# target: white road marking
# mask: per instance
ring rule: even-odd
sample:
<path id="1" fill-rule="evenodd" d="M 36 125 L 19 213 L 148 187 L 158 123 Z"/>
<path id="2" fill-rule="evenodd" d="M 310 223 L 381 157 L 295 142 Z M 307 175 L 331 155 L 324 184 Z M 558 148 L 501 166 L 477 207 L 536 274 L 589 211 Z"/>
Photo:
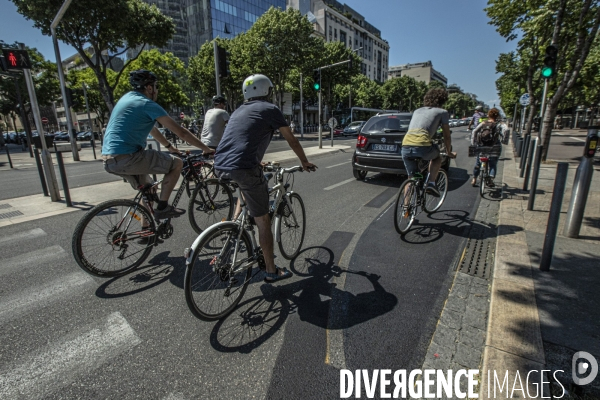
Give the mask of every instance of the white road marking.
<path id="1" fill-rule="evenodd" d="M 578 141 L 586 142 L 586 140 L 584 139 L 582 139 L 574 137 L 568 137 L 571 139 Z"/>
<path id="2" fill-rule="evenodd" d="M 9 320 L 20 316 L 33 310 L 47 305 L 52 302 L 69 296 L 75 291 L 77 287 L 93 282 L 92 278 L 82 272 L 76 272 L 69 275 L 61 277 L 55 280 L 33 288 L 27 288 L 17 295 L 10 298 L 4 298 L 0 306 L 0 321 Z"/>
<path id="3" fill-rule="evenodd" d="M 331 166 L 325 167 L 327 168 L 331 168 L 339 166 L 346 165 L 348 164 L 350 160 L 348 161 L 347 161 L 343 163 L 337 164 Z"/>
<path id="4" fill-rule="evenodd" d="M 324 190 L 330 190 L 338 187 L 356 180 L 355 178 L 351 178 L 328 187 L 324 188 Z"/>
<path id="5" fill-rule="evenodd" d="M 35 351 L 30 355 L 11 366 L 3 367 L 0 377 L 0 398 L 9 399 L 26 397 L 30 399 L 38 399 L 46 397 L 72 382 L 75 377 L 86 375 L 108 360 L 137 345 L 142 342 L 121 314 L 117 312 L 108 316 L 108 320 L 101 327 L 87 328 L 76 336 L 50 345 L 44 352 Z"/>
<path id="6" fill-rule="evenodd" d="M 3 260 L 2 265 L 0 268 L 0 276 L 10 273 L 18 269 L 28 266 L 34 267 L 35 266 L 39 267 L 51 260 L 65 256 L 66 254 L 65 250 L 60 245 L 55 245 L 53 246 L 33 251 L 22 255 L 16 256 Z"/>
<path id="7" fill-rule="evenodd" d="M 23 232 L 21 232 L 8 236 L 4 236 L 0 237 L 0 244 L 2 244 L 11 241 L 23 239 L 32 239 L 44 236 L 46 236 L 46 232 L 39 228 L 37 228 Z"/>

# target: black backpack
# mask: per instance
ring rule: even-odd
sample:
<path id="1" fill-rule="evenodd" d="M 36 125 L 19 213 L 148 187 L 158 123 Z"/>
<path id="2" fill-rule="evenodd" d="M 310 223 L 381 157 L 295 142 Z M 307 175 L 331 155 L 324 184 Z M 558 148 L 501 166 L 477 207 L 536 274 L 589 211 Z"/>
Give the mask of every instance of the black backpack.
<path id="1" fill-rule="evenodd" d="M 494 122 L 490 122 L 486 121 L 478 135 L 478 144 L 482 146 L 492 146 L 496 144 L 497 138 L 497 128 L 496 130 L 497 124 Z"/>

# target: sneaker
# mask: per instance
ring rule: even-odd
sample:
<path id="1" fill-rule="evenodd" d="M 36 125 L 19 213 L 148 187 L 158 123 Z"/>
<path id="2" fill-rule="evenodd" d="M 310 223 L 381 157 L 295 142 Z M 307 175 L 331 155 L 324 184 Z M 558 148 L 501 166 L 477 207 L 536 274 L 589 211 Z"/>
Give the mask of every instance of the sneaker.
<path id="1" fill-rule="evenodd" d="M 429 195 L 436 197 L 440 197 L 441 195 L 435 184 L 431 183 L 429 183 L 426 188 L 426 193 Z"/>
<path id="2" fill-rule="evenodd" d="M 162 219 L 172 218 L 176 218 L 184 214 L 185 214 L 186 211 L 182 209 L 176 208 L 171 205 L 168 205 L 165 209 L 161 210 L 155 209 L 154 211 L 154 215 L 155 219 L 161 220 Z"/>
<path id="3" fill-rule="evenodd" d="M 494 177 L 489 176 L 487 179 L 487 183 L 486 181 L 487 186 L 491 188 L 495 187 L 494 181 Z"/>

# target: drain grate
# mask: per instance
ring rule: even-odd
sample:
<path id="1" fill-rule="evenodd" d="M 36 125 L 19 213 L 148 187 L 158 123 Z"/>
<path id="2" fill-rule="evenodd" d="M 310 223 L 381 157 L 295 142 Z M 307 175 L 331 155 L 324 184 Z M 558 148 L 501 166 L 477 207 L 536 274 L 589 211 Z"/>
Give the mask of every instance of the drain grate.
<path id="1" fill-rule="evenodd" d="M 0 209 L 5 209 L 13 207 L 10 204 L 6 203 L 4 204 L 0 204 Z"/>
<path id="2" fill-rule="evenodd" d="M 18 211 L 13 211 L 5 213 L 0 213 L 0 219 L 7 219 L 13 217 L 24 215 L 24 214 L 17 210 Z"/>
<path id="3" fill-rule="evenodd" d="M 493 248 L 494 242 L 490 240 L 473 239 L 471 238 L 468 240 L 464 255 L 460 264 L 460 271 L 469 275 L 485 279 L 489 279 L 494 259 Z"/>

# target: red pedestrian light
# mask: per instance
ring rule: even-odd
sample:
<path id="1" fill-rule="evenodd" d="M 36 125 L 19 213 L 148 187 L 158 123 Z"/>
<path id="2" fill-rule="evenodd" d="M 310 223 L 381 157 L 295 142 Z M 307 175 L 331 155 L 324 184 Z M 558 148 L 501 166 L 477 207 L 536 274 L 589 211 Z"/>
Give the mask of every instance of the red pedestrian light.
<path id="1" fill-rule="evenodd" d="M 8 52 L 8 60 L 10 64 L 10 66 L 15 67 L 17 66 L 17 58 L 14 52 Z"/>

